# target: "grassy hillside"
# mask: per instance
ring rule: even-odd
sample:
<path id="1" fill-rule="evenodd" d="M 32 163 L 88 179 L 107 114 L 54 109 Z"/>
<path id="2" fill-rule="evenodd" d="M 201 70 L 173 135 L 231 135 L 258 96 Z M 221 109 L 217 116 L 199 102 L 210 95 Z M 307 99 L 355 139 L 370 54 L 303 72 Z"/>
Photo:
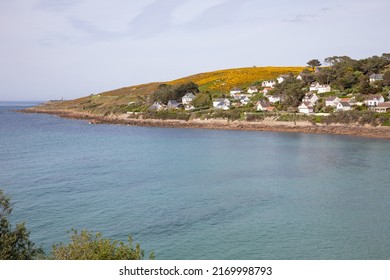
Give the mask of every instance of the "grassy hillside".
<path id="1" fill-rule="evenodd" d="M 55 102 L 49 105 L 54 109 L 71 109 L 81 111 L 88 111 L 98 113 L 113 113 L 122 112 L 129 102 L 134 102 L 147 103 L 149 96 L 156 90 L 159 85 L 163 83 L 176 85 L 186 83 L 191 81 L 196 83 L 201 91 L 206 91 L 218 93 L 227 93 L 231 88 L 236 87 L 245 88 L 253 84 L 258 83 L 264 80 L 274 79 L 283 74 L 292 73 L 296 75 L 304 69 L 304 67 L 253 67 L 249 68 L 241 68 L 221 70 L 198 74 L 167 82 L 157 82 L 121 88 L 114 90 L 73 100 L 61 102 Z"/>

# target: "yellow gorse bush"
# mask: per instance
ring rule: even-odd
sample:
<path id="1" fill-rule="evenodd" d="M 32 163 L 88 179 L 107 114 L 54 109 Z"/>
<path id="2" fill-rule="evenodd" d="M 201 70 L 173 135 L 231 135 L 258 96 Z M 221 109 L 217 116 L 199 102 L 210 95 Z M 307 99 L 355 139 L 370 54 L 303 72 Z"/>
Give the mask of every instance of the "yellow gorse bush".
<path id="1" fill-rule="evenodd" d="M 192 81 L 198 84 L 201 89 L 204 90 L 224 92 L 228 92 L 231 88 L 238 87 L 247 87 L 256 82 L 274 79 L 283 74 L 287 74 L 291 73 L 295 75 L 299 74 L 305 67 L 273 67 L 259 67 L 241 68 L 222 70 L 211 72 L 203 73 L 183 78 L 169 82 L 171 84 L 180 84 Z"/>

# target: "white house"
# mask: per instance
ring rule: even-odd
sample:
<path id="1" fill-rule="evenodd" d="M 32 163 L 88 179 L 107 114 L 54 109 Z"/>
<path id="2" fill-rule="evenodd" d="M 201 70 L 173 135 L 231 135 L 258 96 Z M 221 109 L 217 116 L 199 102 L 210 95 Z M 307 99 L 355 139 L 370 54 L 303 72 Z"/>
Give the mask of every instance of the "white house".
<path id="1" fill-rule="evenodd" d="M 229 110 L 230 108 L 230 101 L 226 98 L 217 98 L 219 99 L 214 99 L 213 102 L 213 107 L 217 109 Z"/>
<path id="2" fill-rule="evenodd" d="M 166 107 L 168 109 L 178 109 L 184 105 L 180 104 L 175 100 L 169 100 Z"/>
<path id="3" fill-rule="evenodd" d="M 196 97 L 193 93 L 190 92 L 186 94 L 182 97 L 182 104 L 187 105 L 191 103 Z"/>
<path id="4" fill-rule="evenodd" d="M 250 94 L 257 93 L 258 91 L 258 89 L 254 86 L 252 86 L 248 88 L 247 92 Z"/>
<path id="5" fill-rule="evenodd" d="M 278 95 L 267 95 L 266 97 L 268 98 L 269 102 L 274 103 L 279 102 L 281 101 L 281 97 Z"/>
<path id="6" fill-rule="evenodd" d="M 337 104 L 336 109 L 338 111 L 347 111 L 351 110 L 351 105 L 347 102 L 341 101 Z"/>
<path id="7" fill-rule="evenodd" d="M 314 105 L 318 100 L 319 99 L 317 95 L 314 93 L 307 93 L 303 99 L 302 102 L 309 102 Z"/>
<path id="8" fill-rule="evenodd" d="M 155 103 L 148 108 L 151 110 L 155 110 L 159 111 L 164 109 L 166 107 L 158 102 L 153 102 Z"/>
<path id="9" fill-rule="evenodd" d="M 233 98 L 233 96 L 241 93 L 242 92 L 241 89 L 237 88 L 234 88 L 230 90 L 230 94 Z"/>
<path id="10" fill-rule="evenodd" d="M 262 83 L 262 87 L 268 87 L 272 88 L 276 85 L 276 81 L 272 80 L 268 80 L 270 81 L 263 81 Z"/>
<path id="11" fill-rule="evenodd" d="M 267 87 L 262 90 L 262 91 L 264 95 L 268 94 L 269 92 L 273 90 L 273 88 Z"/>
<path id="12" fill-rule="evenodd" d="M 310 84 L 310 88 L 309 91 L 317 91 L 319 93 L 324 93 L 329 92 L 331 91 L 331 87 L 328 85 L 322 85 L 317 82 Z"/>
<path id="13" fill-rule="evenodd" d="M 317 82 L 315 82 L 311 84 L 309 90 L 310 91 L 317 91 L 319 86 L 321 85 Z"/>
<path id="14" fill-rule="evenodd" d="M 375 107 L 371 107 L 370 110 L 374 110 L 376 112 L 382 113 L 389 112 L 390 110 L 390 102 L 383 102 L 385 103 L 380 103 Z"/>
<path id="15" fill-rule="evenodd" d="M 337 105 L 340 101 L 340 99 L 339 98 L 335 96 L 330 96 L 332 97 L 328 97 L 325 101 L 325 106 L 336 107 Z"/>
<path id="16" fill-rule="evenodd" d="M 280 83 L 282 83 L 285 79 L 289 77 L 289 75 L 287 74 L 282 74 L 284 75 L 280 75 L 277 79 L 277 82 Z"/>
<path id="17" fill-rule="evenodd" d="M 185 108 L 186 111 L 194 110 L 196 108 L 192 105 L 186 105 Z"/>
<path id="18" fill-rule="evenodd" d="M 322 86 L 318 87 L 318 93 L 324 93 L 331 92 L 331 87 L 328 85 L 320 85 Z"/>
<path id="19" fill-rule="evenodd" d="M 303 102 L 299 105 L 298 109 L 300 113 L 308 114 L 313 113 L 314 109 L 313 105 L 309 102 Z"/>
<path id="20" fill-rule="evenodd" d="M 239 100 L 241 104 L 246 105 L 250 102 L 250 100 L 248 96 L 243 95 L 241 96 L 240 96 Z"/>
<path id="21" fill-rule="evenodd" d="M 257 111 L 272 111 L 274 108 L 269 104 L 271 103 L 263 101 L 259 101 L 256 103 L 256 107 L 255 107 Z"/>
<path id="22" fill-rule="evenodd" d="M 303 76 L 300 74 L 295 78 L 298 80 L 302 81 L 303 80 Z"/>
<path id="23" fill-rule="evenodd" d="M 348 102 L 351 106 L 354 105 L 358 104 L 357 103 L 356 99 L 354 96 L 350 98 L 341 98 L 340 101 Z"/>
<path id="24" fill-rule="evenodd" d="M 374 83 L 374 82 L 383 80 L 383 74 L 373 74 L 369 76 L 369 79 L 370 83 Z"/>
<path id="25" fill-rule="evenodd" d="M 378 106 L 379 103 L 383 103 L 384 101 L 384 100 L 383 96 L 379 95 L 374 95 L 376 96 L 373 96 L 366 100 L 365 102 L 368 107 L 373 107 Z"/>

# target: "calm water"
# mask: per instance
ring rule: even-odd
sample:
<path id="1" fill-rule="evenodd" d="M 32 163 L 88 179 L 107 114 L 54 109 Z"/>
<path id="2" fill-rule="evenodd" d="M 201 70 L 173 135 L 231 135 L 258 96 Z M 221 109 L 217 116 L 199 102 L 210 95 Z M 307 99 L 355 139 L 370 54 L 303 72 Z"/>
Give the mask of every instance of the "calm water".
<path id="1" fill-rule="evenodd" d="M 111 125 L 89 125 L 83 121 L 61 119 L 55 116 L 17 113 L 8 110 L 19 108 L 14 106 L 0 107 L 0 186 L 14 201 L 13 222 L 26 221 L 32 239 L 48 251 L 52 244 L 67 241 L 67 231 L 73 228 L 100 231 L 106 236 L 125 240 L 129 233 L 147 251 L 154 249 L 157 259 L 390 259 L 390 141 L 383 140 L 324 135 L 154 128 Z"/>

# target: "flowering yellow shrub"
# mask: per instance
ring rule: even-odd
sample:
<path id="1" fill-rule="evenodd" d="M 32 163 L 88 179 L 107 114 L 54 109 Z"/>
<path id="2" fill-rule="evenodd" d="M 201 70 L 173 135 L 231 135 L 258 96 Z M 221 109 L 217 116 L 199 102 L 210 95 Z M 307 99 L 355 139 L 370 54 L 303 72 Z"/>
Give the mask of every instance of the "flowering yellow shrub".
<path id="1" fill-rule="evenodd" d="M 208 90 L 214 92 L 218 91 L 221 92 L 228 92 L 231 88 L 238 87 L 245 87 L 249 86 L 255 82 L 274 79 L 283 74 L 293 73 L 295 75 L 299 74 L 305 67 L 273 67 L 259 67 L 241 68 L 222 70 L 211 72 L 203 73 L 183 78 L 169 82 L 171 84 L 180 84 L 192 81 L 198 84 L 198 85 L 203 91 Z"/>

